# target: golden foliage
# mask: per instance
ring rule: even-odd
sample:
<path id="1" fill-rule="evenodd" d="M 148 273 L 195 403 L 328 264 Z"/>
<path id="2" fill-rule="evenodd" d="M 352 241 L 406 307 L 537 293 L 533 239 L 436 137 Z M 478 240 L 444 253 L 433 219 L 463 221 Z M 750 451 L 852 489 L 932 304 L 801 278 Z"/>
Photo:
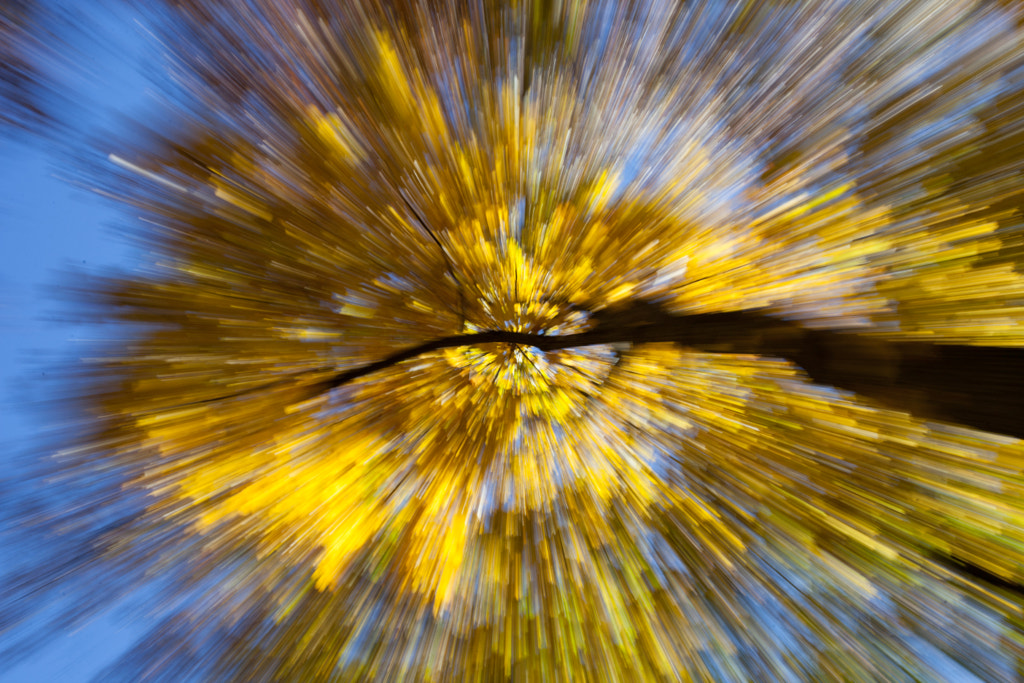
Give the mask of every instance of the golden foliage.
<path id="1" fill-rule="evenodd" d="M 1009 583 L 1024 584 L 1024 442 L 925 420 L 813 383 L 783 359 L 697 352 L 671 344 L 605 345 L 546 352 L 520 345 L 482 344 L 436 350 L 323 392 L 330 377 L 432 339 L 492 329 L 556 336 L 591 329 L 602 311 L 642 298 L 677 313 L 761 309 L 817 328 L 853 329 L 884 339 L 1024 347 L 1020 161 L 1020 71 L 1024 58 L 1017 8 L 965 1 L 822 3 L 244 2 L 176 2 L 180 72 L 193 97 L 185 135 L 118 160 L 155 257 L 151 272 L 109 284 L 103 295 L 120 320 L 142 331 L 95 368 L 101 430 L 87 457 L 136 467 L 130 487 L 149 496 L 141 529 L 178 529 L 177 535 L 140 534 L 134 542 L 159 556 L 237 567 L 201 609 L 272 621 L 254 650 L 242 635 L 211 648 L 210 671 L 278 680 L 937 680 L 943 670 L 922 643 L 988 681 L 1008 676 L 1024 657 L 1021 595 L 954 572 L 934 556 L 959 558 Z"/>

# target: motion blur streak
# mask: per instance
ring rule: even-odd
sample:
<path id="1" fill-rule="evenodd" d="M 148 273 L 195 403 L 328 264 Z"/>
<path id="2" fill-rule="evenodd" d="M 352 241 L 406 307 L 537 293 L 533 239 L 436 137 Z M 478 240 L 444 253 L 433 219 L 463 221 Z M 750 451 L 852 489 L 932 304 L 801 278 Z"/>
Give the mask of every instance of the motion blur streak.
<path id="1" fill-rule="evenodd" d="M 513 1 L 176 0 L 149 12 L 179 88 L 162 127 L 97 150 L 108 163 L 90 174 L 97 190 L 125 202 L 152 262 L 143 270 L 84 282 L 74 296 L 121 333 L 67 375 L 65 444 L 40 470 L 62 494 L 58 505 L 24 501 L 16 522 L 48 539 L 54 562 L 8 575 L 0 608 L 13 656 L 46 634 L 25 625 L 48 604 L 57 629 L 102 607 L 101 596 L 159 582 L 163 621 L 102 680 L 317 681 L 937 681 L 957 673 L 990 682 L 1024 676 L 1024 197 L 1024 11 L 1018 3 L 987 0 Z"/>

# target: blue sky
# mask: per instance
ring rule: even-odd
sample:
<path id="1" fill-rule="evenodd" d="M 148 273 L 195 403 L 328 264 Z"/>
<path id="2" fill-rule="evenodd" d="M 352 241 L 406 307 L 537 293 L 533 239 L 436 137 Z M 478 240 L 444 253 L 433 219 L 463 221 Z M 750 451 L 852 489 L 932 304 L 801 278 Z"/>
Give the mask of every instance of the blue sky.
<path id="1" fill-rule="evenodd" d="M 69 129 L 56 140 L 22 137 L 0 141 L 0 350 L 0 440 L 5 477 L 17 472 L 13 462 L 19 455 L 31 451 L 45 424 L 35 408 L 44 395 L 40 387 L 57 362 L 78 357 L 91 333 L 87 326 L 61 323 L 52 289 L 72 268 L 95 272 L 110 267 L 131 268 L 131 249 L 113 233 L 120 216 L 112 203 L 68 182 L 75 172 L 69 153 L 90 138 L 142 110 L 150 97 L 142 67 L 147 60 L 145 33 L 134 17 L 115 12 L 102 2 L 62 2 L 73 31 L 58 49 L 74 66 L 55 70 L 61 90 L 56 115 Z M 0 673 L 0 683 L 75 683 L 89 680 L 144 632 L 145 624 L 129 623 L 112 613 L 71 634 L 60 635 L 14 669 Z M 0 557 L 22 558 L 32 549 L 14 548 L 0 534 Z"/>

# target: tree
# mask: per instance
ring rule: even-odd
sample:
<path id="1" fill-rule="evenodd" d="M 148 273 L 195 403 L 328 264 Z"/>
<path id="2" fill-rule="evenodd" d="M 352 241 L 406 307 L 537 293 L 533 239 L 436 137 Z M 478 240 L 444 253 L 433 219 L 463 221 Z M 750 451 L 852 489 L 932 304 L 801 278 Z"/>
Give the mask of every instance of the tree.
<path id="1" fill-rule="evenodd" d="M 22 128 L 30 121 L 38 120 L 42 115 L 35 93 L 39 78 L 36 66 L 38 62 L 39 33 L 30 29 L 30 25 L 37 22 L 38 7 L 29 0 L 11 0 L 0 7 L 0 97 L 4 105 L 0 113 L 0 124 L 6 126 L 17 125 Z"/>
<path id="2" fill-rule="evenodd" d="M 54 137 L 63 130 L 63 122 L 54 114 L 70 104 L 61 71 L 74 62 L 79 48 L 73 45 L 78 32 L 88 33 L 79 16 L 77 26 L 66 8 L 52 0 L 6 0 L 0 7 L 0 135 L 6 138 L 28 133 Z"/>
<path id="3" fill-rule="evenodd" d="M 142 214 L 138 238 L 155 255 L 149 270 L 85 285 L 83 300 L 126 332 L 79 375 L 83 431 L 57 462 L 69 499 L 58 519 L 67 551 L 48 572 L 11 579 L 10 606 L 44 586 L 139 581 L 156 573 L 190 596 L 111 676 L 222 680 L 602 680 L 933 680 L 943 676 L 934 649 L 986 680 L 1007 679 L 1024 659 L 1020 586 L 1024 579 L 1021 414 L 1020 160 L 1020 10 L 974 3 L 494 3 L 177 0 L 166 37 L 187 92 L 174 132 L 151 131 L 149 146 L 109 156 L 121 172 L 104 187 Z"/>

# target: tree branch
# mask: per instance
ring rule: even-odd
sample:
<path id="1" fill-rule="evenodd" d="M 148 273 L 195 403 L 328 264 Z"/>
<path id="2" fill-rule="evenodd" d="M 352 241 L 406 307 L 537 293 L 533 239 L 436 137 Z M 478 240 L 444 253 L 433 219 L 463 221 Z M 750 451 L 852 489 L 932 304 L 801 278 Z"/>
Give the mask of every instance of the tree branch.
<path id="1" fill-rule="evenodd" d="M 318 391 L 327 391 L 418 356 L 445 348 L 495 343 L 527 345 L 543 351 L 626 342 L 634 344 L 672 342 L 704 352 L 759 355 L 786 359 L 801 367 L 814 382 L 855 392 L 893 409 L 904 411 L 924 419 L 956 423 L 1017 438 L 1024 438 L 1024 349 L 963 346 L 943 346 L 917 342 L 895 342 L 848 332 L 806 329 L 796 324 L 755 311 L 679 315 L 647 313 L 637 320 L 635 307 L 619 315 L 606 316 L 595 329 L 565 336 L 496 331 L 445 337 L 406 349 L 370 364 L 338 373 L 317 385 Z"/>
<path id="2" fill-rule="evenodd" d="M 802 368 L 815 383 L 847 390 L 922 419 L 959 424 L 1016 438 L 1024 438 L 1024 349 L 930 344 L 921 342 L 896 342 L 849 332 L 812 329 L 756 311 L 672 315 L 647 302 L 638 302 L 622 310 L 597 312 L 598 326 L 588 331 L 565 335 L 549 335 L 502 331 L 492 331 L 443 337 L 393 353 L 379 361 L 331 374 L 331 367 L 306 370 L 224 396 L 194 402 L 213 403 L 287 385 L 308 375 L 331 375 L 308 386 L 310 398 L 411 359 L 440 349 L 498 343 L 530 346 L 545 351 L 618 343 L 637 344 L 671 342 L 702 352 L 756 355 L 786 359 Z"/>
<path id="3" fill-rule="evenodd" d="M 1024 599 L 1024 585 L 1018 582 L 1007 579 L 972 562 L 962 559 L 955 555 L 933 550 L 928 553 L 929 558 L 944 566 L 949 570 L 975 582 L 980 582 L 982 586 L 987 585 L 1012 593 L 1017 600 Z"/>

